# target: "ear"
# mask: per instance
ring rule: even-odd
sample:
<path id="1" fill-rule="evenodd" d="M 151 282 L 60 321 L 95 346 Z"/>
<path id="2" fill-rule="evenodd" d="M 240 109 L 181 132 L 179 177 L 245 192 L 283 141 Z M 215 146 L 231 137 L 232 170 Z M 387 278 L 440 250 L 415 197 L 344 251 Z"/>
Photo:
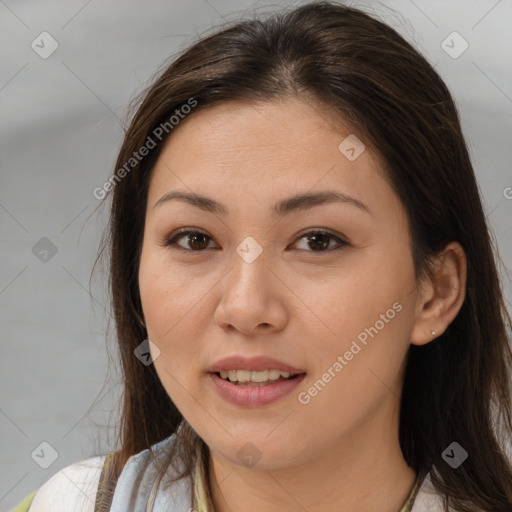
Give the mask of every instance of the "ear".
<path id="1" fill-rule="evenodd" d="M 434 278 L 424 278 L 421 284 L 416 305 L 415 321 L 413 330 L 411 334 L 411 343 L 415 345 L 424 345 L 440 336 L 457 315 L 464 301 L 466 292 L 467 263 L 465 253 L 461 245 L 457 242 L 450 242 L 436 258 L 433 267 Z"/>

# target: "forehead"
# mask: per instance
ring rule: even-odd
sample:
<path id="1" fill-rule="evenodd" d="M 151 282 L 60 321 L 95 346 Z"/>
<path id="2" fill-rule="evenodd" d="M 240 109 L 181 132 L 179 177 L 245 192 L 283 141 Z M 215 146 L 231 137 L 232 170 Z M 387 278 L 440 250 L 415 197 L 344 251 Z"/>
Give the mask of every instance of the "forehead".
<path id="1" fill-rule="evenodd" d="M 283 159 L 294 157 L 298 160 L 306 156 L 308 160 L 320 158 L 320 152 L 324 152 L 326 157 L 338 161 L 341 154 L 337 144 L 355 131 L 348 123 L 336 120 L 326 106 L 304 100 L 288 98 L 264 102 L 253 102 L 231 101 L 223 103 L 194 112 L 176 127 L 165 144 L 164 153 L 174 153 L 173 148 L 178 147 L 194 151 L 186 155 L 187 157 L 204 158 L 227 158 L 231 161 L 248 156 L 265 157 Z M 370 145 L 365 140 L 368 151 Z"/>
<path id="2" fill-rule="evenodd" d="M 332 189 L 359 198 L 364 204 L 397 201 L 384 176 L 381 159 L 364 138 L 348 125 L 334 120 L 322 106 L 295 99 L 268 102 L 252 103 L 233 101 L 195 112 L 176 126 L 165 144 L 153 170 L 148 199 L 148 207 L 155 204 L 164 193 L 174 190 L 200 193 L 211 196 L 214 192 L 220 202 L 227 204 L 249 198 L 273 204 L 283 197 L 318 189 Z M 346 153 L 347 148 L 355 151 Z"/>

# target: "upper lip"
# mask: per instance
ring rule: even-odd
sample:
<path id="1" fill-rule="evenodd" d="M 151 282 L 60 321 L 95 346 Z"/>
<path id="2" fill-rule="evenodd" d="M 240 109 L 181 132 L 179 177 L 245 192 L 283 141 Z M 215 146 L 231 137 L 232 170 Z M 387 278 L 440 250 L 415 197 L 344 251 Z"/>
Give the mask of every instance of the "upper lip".
<path id="1" fill-rule="evenodd" d="M 236 370 L 261 371 L 274 369 L 292 374 L 298 374 L 305 373 L 305 370 L 299 369 L 278 360 L 265 356 L 260 356 L 249 358 L 241 356 L 232 356 L 219 360 L 209 368 L 208 372 L 212 373 L 216 373 L 222 370 Z"/>

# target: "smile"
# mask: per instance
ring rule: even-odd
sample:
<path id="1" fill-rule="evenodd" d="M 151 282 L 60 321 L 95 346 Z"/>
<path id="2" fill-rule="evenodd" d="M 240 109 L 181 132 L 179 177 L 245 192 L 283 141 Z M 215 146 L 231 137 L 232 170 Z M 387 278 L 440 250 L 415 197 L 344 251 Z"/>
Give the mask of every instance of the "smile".
<path id="1" fill-rule="evenodd" d="M 296 377 L 289 372 L 273 369 L 271 370 L 258 371 L 238 370 L 222 370 L 218 373 L 222 379 L 228 380 L 233 383 L 240 385 L 245 385 L 249 386 L 256 385 L 267 385 L 274 382 L 285 380 Z"/>
<path id="2" fill-rule="evenodd" d="M 275 377 L 277 373 L 270 373 L 274 370 L 266 371 L 250 372 L 248 371 L 226 370 L 221 372 L 209 373 L 208 375 L 216 391 L 222 399 L 234 405 L 245 407 L 254 408 L 264 406 L 270 404 L 286 397 L 300 384 L 305 377 L 307 373 L 297 374 L 293 375 L 287 372 L 281 372 L 276 370 L 279 374 L 276 379 L 269 376 Z M 241 378 L 246 379 L 250 373 L 250 380 L 238 381 L 239 373 L 242 373 Z M 288 375 L 286 376 L 280 375 L 283 373 Z"/>

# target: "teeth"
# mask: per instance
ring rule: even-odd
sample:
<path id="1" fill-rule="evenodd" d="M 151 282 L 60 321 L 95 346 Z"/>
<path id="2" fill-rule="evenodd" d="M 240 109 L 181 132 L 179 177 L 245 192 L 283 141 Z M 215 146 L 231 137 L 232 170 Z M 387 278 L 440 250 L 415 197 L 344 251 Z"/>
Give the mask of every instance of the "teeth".
<path id="1" fill-rule="evenodd" d="M 268 372 L 269 380 L 277 380 L 281 376 L 281 372 L 278 370 L 269 370 Z M 286 373 L 288 372 L 284 372 L 282 373 Z"/>
<path id="2" fill-rule="evenodd" d="M 230 370 L 228 371 L 224 370 L 220 371 L 221 378 L 228 379 L 232 382 L 236 382 L 245 383 L 250 382 L 259 383 L 278 380 L 280 377 L 285 378 L 289 378 L 292 373 L 276 370 L 275 368 L 270 370 L 258 371 L 236 370 Z"/>
<path id="3" fill-rule="evenodd" d="M 229 373 L 230 381 L 247 382 L 251 381 L 252 371 L 240 370 L 238 371 L 230 371 Z"/>

